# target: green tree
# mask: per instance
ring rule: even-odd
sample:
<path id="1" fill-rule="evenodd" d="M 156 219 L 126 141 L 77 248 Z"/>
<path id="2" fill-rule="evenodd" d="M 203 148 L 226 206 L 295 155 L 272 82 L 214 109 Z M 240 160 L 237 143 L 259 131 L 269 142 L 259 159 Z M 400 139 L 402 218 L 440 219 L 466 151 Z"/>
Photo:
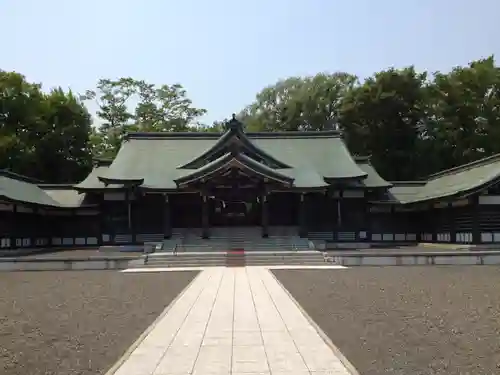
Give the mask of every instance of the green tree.
<path id="1" fill-rule="evenodd" d="M 265 88 L 256 96 L 255 102 L 243 110 L 240 116 L 247 125 L 248 129 L 254 131 L 291 131 L 296 130 L 307 131 L 322 130 L 336 128 L 338 121 L 338 113 L 340 102 L 345 93 L 350 90 L 357 80 L 355 76 L 345 73 L 325 74 L 321 73 L 310 77 L 293 77 L 280 81 L 273 85 Z"/>
<path id="2" fill-rule="evenodd" d="M 70 92 L 66 93 L 60 89 L 55 89 L 46 95 L 41 89 L 41 85 L 30 83 L 20 73 L 0 71 L 0 168 L 9 170 L 45 181 L 53 183 L 78 181 L 85 176 L 90 166 L 90 154 L 88 140 L 91 123 L 90 116 L 81 102 Z"/>
<path id="3" fill-rule="evenodd" d="M 33 84 L 26 81 L 25 77 L 20 74 L 13 72 L 0 71 L 0 169 L 8 169 L 20 173 L 25 172 L 29 165 L 35 161 L 34 149 L 32 146 L 37 139 L 43 122 L 42 115 L 44 108 L 44 98 L 39 85 Z"/>
<path id="4" fill-rule="evenodd" d="M 196 119 L 205 114 L 206 110 L 194 107 L 192 102 L 187 96 L 186 90 L 179 84 L 158 86 L 144 81 L 128 77 L 116 80 L 102 79 L 98 82 L 96 91 L 87 91 L 83 98 L 87 100 L 95 100 L 99 108 L 97 115 L 101 123 L 97 131 L 92 136 L 93 150 L 96 155 L 108 157 L 115 155 L 121 144 L 123 137 L 127 132 L 140 130 L 145 132 L 166 131 L 196 131 L 198 126 Z"/>
<path id="5" fill-rule="evenodd" d="M 418 163 L 421 161 L 420 146 L 422 131 L 425 122 L 426 106 L 426 73 L 417 73 L 412 66 L 401 70 L 391 69 L 377 73 L 362 84 L 348 91 L 344 97 L 340 109 L 340 126 L 344 133 L 351 152 L 358 154 L 371 154 L 373 163 L 384 178 L 391 180 L 407 180 L 414 179 L 419 173 Z"/>
<path id="6" fill-rule="evenodd" d="M 117 80 L 103 79 L 99 80 L 96 91 L 88 90 L 82 97 L 83 100 L 91 100 L 95 101 L 98 107 L 97 115 L 100 120 L 100 124 L 98 129 L 98 133 L 94 133 L 92 138 L 93 146 L 93 151 L 99 151 L 98 156 L 111 156 L 115 154 L 121 144 L 124 135 L 134 127 L 133 120 L 134 116 L 129 109 L 129 102 L 135 91 L 135 81 L 130 78 L 121 78 Z"/>
<path id="7" fill-rule="evenodd" d="M 175 132 L 190 131 L 192 127 L 196 127 L 195 120 L 206 113 L 206 109 L 201 109 L 194 107 L 192 102 L 187 96 L 187 92 L 180 84 L 156 86 L 142 81 L 135 81 L 136 90 L 139 100 L 135 110 L 135 120 L 138 126 L 144 131 L 166 131 Z"/>
<path id="8" fill-rule="evenodd" d="M 36 143 L 36 159 L 37 169 L 43 171 L 43 179 L 52 182 L 74 182 L 82 180 L 91 169 L 92 161 L 91 146 L 89 137 L 92 131 L 90 114 L 75 95 L 71 91 L 66 93 L 60 88 L 51 90 L 49 94 L 45 96 L 46 108 L 44 115 L 43 127 Z"/>
<path id="9" fill-rule="evenodd" d="M 486 59 L 474 61 L 465 67 L 457 67 L 448 73 L 435 73 L 429 89 L 429 111 L 426 130 L 428 153 L 434 155 L 433 163 L 428 164 L 433 172 L 462 164 L 500 152 L 500 69 L 496 66 L 493 56 Z"/>

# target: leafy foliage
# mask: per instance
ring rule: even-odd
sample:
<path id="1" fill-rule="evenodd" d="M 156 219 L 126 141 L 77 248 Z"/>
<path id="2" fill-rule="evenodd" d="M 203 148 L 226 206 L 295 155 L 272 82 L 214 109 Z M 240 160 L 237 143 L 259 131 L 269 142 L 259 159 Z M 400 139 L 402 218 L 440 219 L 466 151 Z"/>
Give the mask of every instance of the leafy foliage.
<path id="1" fill-rule="evenodd" d="M 55 183 L 74 182 L 84 178 L 91 168 L 91 161 L 89 137 L 91 127 L 91 117 L 87 110 L 73 93 L 64 91 L 60 88 L 52 90 L 49 94 L 42 92 L 40 85 L 27 82 L 24 76 L 14 72 L 0 71 L 0 169 L 7 169 L 42 180 Z"/>
<path id="2" fill-rule="evenodd" d="M 422 129 L 426 102 L 425 90 L 426 74 L 419 74 L 412 67 L 401 70 L 392 69 L 378 73 L 368 79 L 362 84 L 352 89 L 344 96 L 340 110 L 340 126 L 345 133 L 349 148 L 355 153 L 360 154 L 368 152 L 372 155 L 372 162 L 379 168 L 379 172 L 387 178 L 393 180 L 407 180 L 415 177 L 418 160 L 419 143 Z"/>
<path id="3" fill-rule="evenodd" d="M 338 120 L 338 113 L 340 102 L 345 93 L 349 91 L 357 80 L 355 76 L 344 73 L 336 73 L 334 74 L 321 74 L 311 77 L 292 77 L 265 88 L 256 96 L 255 102 L 243 110 L 240 116 L 247 125 L 249 130 L 258 131 L 291 131 L 296 130 L 307 131 L 322 130 L 336 127 Z"/>
<path id="4" fill-rule="evenodd" d="M 291 77 L 264 88 L 239 115 L 249 131 L 315 131 L 331 129 L 341 130 L 351 151 L 359 155 L 371 155 L 372 162 L 380 173 L 388 180 L 409 180 L 500 152 L 500 70 L 492 56 L 453 69 L 449 72 L 418 72 L 412 67 L 383 70 L 362 81 L 347 73 L 321 74 L 305 77 Z M 174 131 L 225 132 L 228 118 L 206 126 L 198 121 L 207 111 L 194 106 L 182 84 L 157 85 L 127 77 L 114 80 L 100 79 L 94 91 L 88 91 L 80 97 L 59 88 L 44 93 L 40 84 L 30 83 L 19 73 L 0 71 L 0 167 L 53 183 L 78 181 L 84 178 L 90 169 L 92 156 L 113 157 L 119 148 L 124 135 L 131 131 Z M 97 127 L 91 127 L 92 121 L 83 101 L 94 101 L 97 105 Z"/>
<path id="5" fill-rule="evenodd" d="M 93 133 L 94 155 L 109 157 L 115 155 L 121 144 L 124 135 L 131 131 L 196 131 L 200 128 L 194 122 L 197 118 L 205 114 L 206 110 L 194 107 L 185 90 L 180 84 L 158 86 L 128 77 L 116 80 L 104 79 L 99 80 L 96 91 L 89 90 L 82 98 L 86 100 L 95 100 L 99 108 L 97 115 L 102 122 L 97 131 Z"/>
<path id="6" fill-rule="evenodd" d="M 241 116 L 251 130 L 283 131 L 294 130 L 323 130 L 335 128 L 341 129 L 352 153 L 360 155 L 371 155 L 372 163 L 383 176 L 390 180 L 405 180 L 422 178 L 432 173 L 500 152 L 500 68 L 496 67 L 494 57 L 475 61 L 464 67 L 457 67 L 448 73 L 436 72 L 431 74 L 416 71 L 413 66 L 402 69 L 390 69 L 376 73 L 362 82 L 347 73 L 325 74 L 321 73 L 313 77 L 293 77 L 265 88 L 258 94 L 254 102 L 242 111 Z"/>

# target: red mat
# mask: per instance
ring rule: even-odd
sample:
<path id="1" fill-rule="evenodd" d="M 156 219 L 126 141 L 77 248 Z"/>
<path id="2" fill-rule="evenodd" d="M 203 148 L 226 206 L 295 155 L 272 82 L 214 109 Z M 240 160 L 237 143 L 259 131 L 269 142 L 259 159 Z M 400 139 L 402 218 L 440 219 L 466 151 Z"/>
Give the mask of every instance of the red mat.
<path id="1" fill-rule="evenodd" d="M 245 253 L 244 249 L 232 249 L 226 252 L 229 254 L 243 254 Z"/>

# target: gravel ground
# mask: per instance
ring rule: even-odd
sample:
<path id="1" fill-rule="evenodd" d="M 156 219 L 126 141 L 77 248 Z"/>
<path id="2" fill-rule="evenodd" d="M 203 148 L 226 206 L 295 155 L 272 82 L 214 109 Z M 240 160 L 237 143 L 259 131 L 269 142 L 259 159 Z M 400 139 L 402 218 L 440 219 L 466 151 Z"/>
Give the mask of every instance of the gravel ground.
<path id="1" fill-rule="evenodd" d="M 129 274 L 110 271 L 75 271 L 71 272 L 5 272 L 0 274 L 0 375 L 87 375 L 104 374 L 193 278 L 198 272 L 176 272 Z"/>
<path id="2" fill-rule="evenodd" d="M 275 275 L 362 375 L 460 375 L 492 375 L 500 373 L 500 268 L 495 266 L 463 266 L 401 267 L 365 267 L 336 270 L 273 270 Z"/>

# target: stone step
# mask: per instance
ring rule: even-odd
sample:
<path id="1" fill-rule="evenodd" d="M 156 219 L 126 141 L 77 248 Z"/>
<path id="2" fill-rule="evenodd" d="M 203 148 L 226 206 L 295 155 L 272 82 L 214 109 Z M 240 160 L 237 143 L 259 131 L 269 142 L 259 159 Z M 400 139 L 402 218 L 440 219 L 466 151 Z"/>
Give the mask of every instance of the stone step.
<path id="1" fill-rule="evenodd" d="M 159 260 L 154 261 L 148 260 L 147 264 L 152 265 L 171 264 L 175 264 L 179 265 L 187 263 L 203 264 L 216 263 L 225 264 L 223 263 L 234 261 L 242 261 L 246 263 L 266 263 L 270 262 L 272 263 L 276 262 L 285 263 L 302 263 L 306 264 L 313 263 L 322 263 L 326 261 L 323 259 L 308 259 L 274 258 L 261 258 L 257 259 L 239 258 L 227 258 L 223 259 L 219 258 L 220 259 L 202 259 L 198 260 L 194 259 L 185 259 L 179 260 L 167 259 L 159 261 Z"/>
<path id="2" fill-rule="evenodd" d="M 207 258 L 223 258 L 231 256 L 246 256 L 247 258 L 270 257 L 285 257 L 302 258 L 323 257 L 323 253 L 319 252 L 305 251 L 291 252 L 293 251 L 271 252 L 246 252 L 242 254 L 221 252 L 185 252 L 187 253 L 180 252 L 176 254 L 171 253 L 155 253 L 148 256 L 149 259 L 162 259 L 177 258 L 175 259 L 186 258 L 200 259 Z"/>
<path id="3" fill-rule="evenodd" d="M 160 268 L 167 267 L 171 268 L 194 267 L 229 266 L 259 266 L 282 265 L 323 265 L 327 263 L 324 261 L 293 261 L 271 260 L 263 260 L 261 261 L 231 261 L 233 262 L 222 261 L 202 262 L 190 261 L 175 263 L 163 262 L 165 263 L 148 263 L 138 267 Z"/>
<path id="4" fill-rule="evenodd" d="M 324 257 L 322 253 L 314 252 L 296 253 L 252 253 L 250 254 L 246 253 L 242 254 L 220 253 L 192 254 L 186 253 L 175 255 L 165 253 L 148 257 L 146 267 L 179 267 L 230 266 L 261 265 L 320 265 L 325 263 Z"/>

